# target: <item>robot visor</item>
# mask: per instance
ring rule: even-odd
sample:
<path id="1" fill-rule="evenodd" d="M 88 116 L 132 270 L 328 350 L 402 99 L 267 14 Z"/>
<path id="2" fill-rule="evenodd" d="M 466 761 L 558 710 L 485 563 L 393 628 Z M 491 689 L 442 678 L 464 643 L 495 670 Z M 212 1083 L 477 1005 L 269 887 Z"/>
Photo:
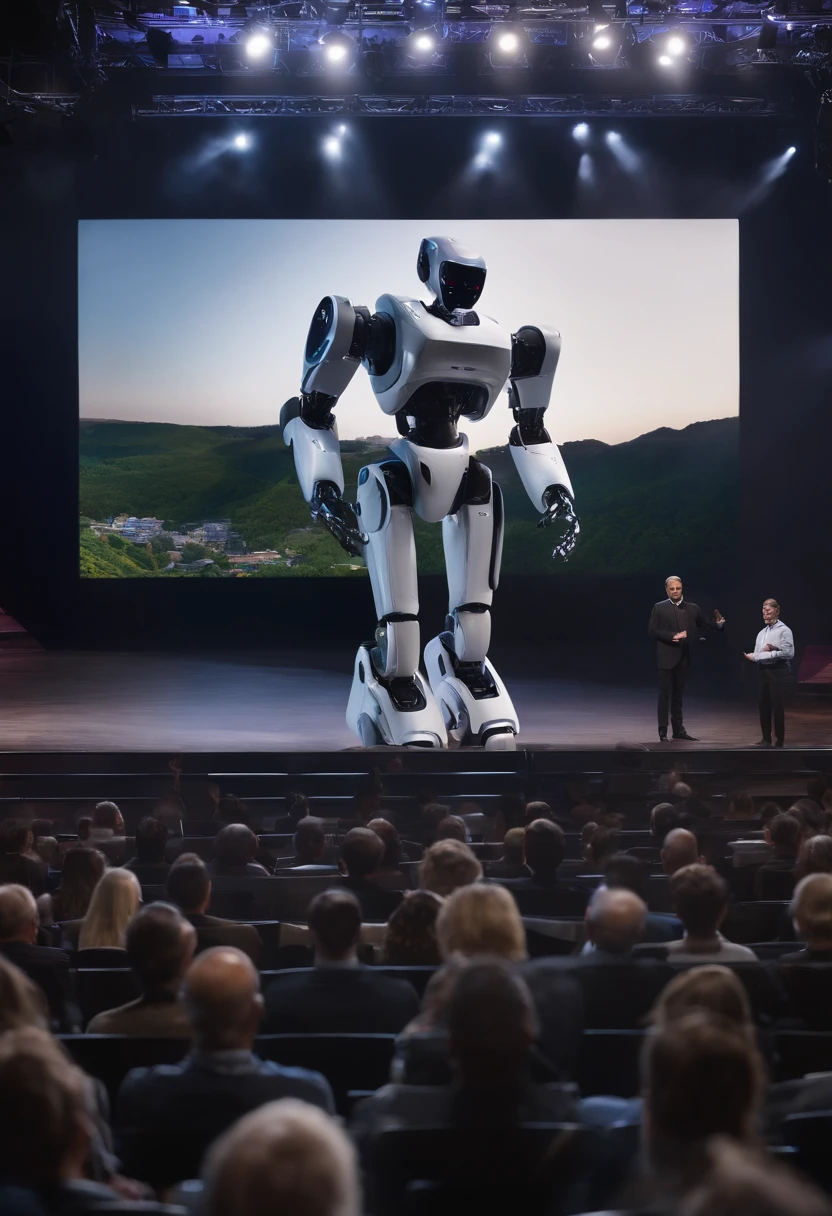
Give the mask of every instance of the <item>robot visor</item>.
<path id="1" fill-rule="evenodd" d="M 443 304 L 448 310 L 473 308 L 480 296 L 484 285 L 486 272 L 483 268 L 463 265 L 455 262 L 445 261 L 440 264 L 439 279 Z"/>

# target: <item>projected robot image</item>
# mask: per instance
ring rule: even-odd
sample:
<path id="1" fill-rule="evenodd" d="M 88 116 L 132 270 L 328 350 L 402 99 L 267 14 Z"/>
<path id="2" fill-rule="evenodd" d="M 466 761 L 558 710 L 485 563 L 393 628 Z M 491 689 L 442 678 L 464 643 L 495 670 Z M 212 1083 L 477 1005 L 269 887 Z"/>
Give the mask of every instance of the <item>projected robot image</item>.
<path id="1" fill-rule="evenodd" d="M 369 571 L 377 619 L 374 644 L 358 647 L 346 721 L 365 746 L 445 747 L 450 742 L 496 750 L 513 750 L 519 725 L 510 696 L 488 657 L 491 627 L 490 608 L 499 579 L 503 533 L 503 497 L 488 468 L 470 454 L 468 436 L 457 429 L 461 418 L 473 423 L 485 418 L 506 386 L 514 423 L 508 440 L 513 462 L 544 527 L 558 520 L 562 530 L 551 556 L 566 560 L 580 532 L 572 486 L 560 453 L 543 424 L 562 344 L 558 332 L 540 325 L 523 326 L 514 335 L 476 309 L 486 281 L 485 259 L 450 237 L 423 239 L 417 260 L 417 276 L 433 295 L 431 302 L 389 295 L 380 296 L 373 313 L 341 296 L 327 295 L 317 308 L 308 333 L 300 395 L 285 402 L 279 419 L 285 443 L 291 447 L 300 487 L 315 519 L 323 522 L 347 552 L 364 558 Z M 395 418 L 399 437 L 390 446 L 390 459 L 360 469 L 355 503 L 347 501 L 334 408 L 361 365 L 365 368 L 381 411 Z M 425 645 L 426 681 L 421 671 L 414 513 L 427 522 L 441 523 L 450 600 L 444 631 Z"/>

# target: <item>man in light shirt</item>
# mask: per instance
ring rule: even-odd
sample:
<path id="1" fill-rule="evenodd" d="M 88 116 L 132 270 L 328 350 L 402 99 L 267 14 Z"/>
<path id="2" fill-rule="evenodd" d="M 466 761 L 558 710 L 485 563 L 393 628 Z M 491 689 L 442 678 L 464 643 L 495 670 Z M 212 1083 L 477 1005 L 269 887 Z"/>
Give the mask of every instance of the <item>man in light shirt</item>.
<path id="1" fill-rule="evenodd" d="M 762 737 L 755 747 L 772 747 L 772 717 L 774 726 L 775 747 L 784 746 L 784 697 L 791 684 L 791 661 L 794 655 L 794 642 L 792 632 L 780 619 L 780 606 L 774 598 L 764 600 L 762 608 L 764 626 L 757 636 L 754 652 L 745 654 L 746 659 L 757 664 L 758 674 L 758 700 Z"/>

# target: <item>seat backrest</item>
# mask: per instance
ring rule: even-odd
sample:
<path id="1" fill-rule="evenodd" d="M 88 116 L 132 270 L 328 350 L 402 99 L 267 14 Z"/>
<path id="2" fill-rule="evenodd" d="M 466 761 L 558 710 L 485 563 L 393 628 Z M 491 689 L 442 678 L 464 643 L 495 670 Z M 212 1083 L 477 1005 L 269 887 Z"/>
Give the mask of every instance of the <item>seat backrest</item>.
<path id="1" fill-rule="evenodd" d="M 395 1034 L 322 1034 L 300 1035 L 278 1034 L 258 1036 L 254 1050 L 261 1058 L 273 1060 L 282 1065 L 306 1068 L 322 1073 L 331 1084 L 339 1113 L 345 1114 L 349 1111 L 348 1093 L 353 1090 L 376 1090 L 388 1082 L 395 1045 Z"/>
<path id="2" fill-rule="evenodd" d="M 190 1049 L 190 1040 L 183 1038 L 171 1039 L 113 1035 L 88 1035 L 61 1035 L 60 1040 L 76 1064 L 90 1075 L 100 1080 L 106 1086 L 113 1109 L 119 1086 L 129 1071 L 133 1068 L 175 1063 L 183 1059 Z"/>
<path id="3" fill-rule="evenodd" d="M 806 963 L 785 964 L 777 969 L 787 1002 L 787 1014 L 791 1017 L 801 1019 L 808 1029 L 827 1031 L 830 1027 L 830 1009 L 832 1005 L 832 963 Z"/>
<path id="4" fill-rule="evenodd" d="M 776 1080 L 792 1080 L 802 1077 L 811 1072 L 823 1072 L 832 1071 L 832 1032 L 810 1031 L 778 1031 L 774 1035 Z"/>
<path id="5" fill-rule="evenodd" d="M 85 1026 L 96 1014 L 105 1010 L 112 1009 L 136 999 L 142 994 L 139 983 L 134 973 L 128 968 L 104 967 L 106 968 L 79 968 L 74 974 L 76 995 Z"/>
<path id="6" fill-rule="evenodd" d="M 584 1097 L 600 1094 L 610 1094 L 625 1098 L 636 1097 L 640 1090 L 639 1060 L 646 1038 L 646 1032 L 641 1030 L 600 1030 L 584 1030 L 581 1042 L 581 1054 L 577 1078 L 581 1093 Z"/>
<path id="7" fill-rule="evenodd" d="M 828 1191 L 832 1185 L 832 1155 L 829 1150 L 832 1139 L 832 1110 L 823 1110 L 789 1115 L 782 1122 L 782 1136 L 785 1143 L 794 1146 L 797 1150 L 797 1159 L 794 1163 L 820 1186 Z"/>
<path id="8" fill-rule="evenodd" d="M 752 943 L 756 941 L 771 941 L 778 937 L 786 901 L 762 902 L 740 902 L 729 904 L 728 910 L 720 930 L 728 940 L 742 944 Z"/>

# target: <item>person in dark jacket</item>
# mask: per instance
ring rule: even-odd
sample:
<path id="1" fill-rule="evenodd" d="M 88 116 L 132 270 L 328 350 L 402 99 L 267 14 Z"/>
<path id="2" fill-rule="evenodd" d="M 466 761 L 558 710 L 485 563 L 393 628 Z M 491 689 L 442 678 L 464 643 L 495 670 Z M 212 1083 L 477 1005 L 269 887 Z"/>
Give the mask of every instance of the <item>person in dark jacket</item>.
<path id="1" fill-rule="evenodd" d="M 362 920 L 361 908 L 355 895 L 348 890 L 333 888 L 318 894 L 309 905 L 308 922 L 315 944 L 314 969 L 281 973 L 266 992 L 265 1030 L 269 1033 L 398 1033 L 419 1012 L 419 1001 L 415 989 L 406 981 L 379 974 L 358 962 L 357 950 Z"/>
<path id="2" fill-rule="evenodd" d="M 71 1001 L 70 956 L 62 950 L 36 945 L 39 920 L 37 905 L 32 892 L 26 887 L 15 884 L 0 885 L 0 954 L 23 971 L 44 992 L 53 1024 L 61 1031 L 70 1031 L 76 1028 L 79 1019 Z"/>
<path id="3" fill-rule="evenodd" d="M 261 940 L 254 926 L 223 919 L 209 915 L 212 886 L 208 870 L 204 862 L 195 854 L 180 854 L 172 865 L 166 881 L 166 892 L 171 902 L 179 908 L 197 932 L 197 953 L 215 946 L 232 946 L 242 950 L 256 966 L 260 959 L 262 948 Z"/>
<path id="4" fill-rule="evenodd" d="M 402 891 L 385 889 L 374 878 L 382 865 L 385 851 L 385 844 L 377 833 L 366 827 L 356 827 L 347 832 L 341 847 L 341 869 L 345 876 L 340 882 L 356 896 L 361 906 L 363 919 L 369 922 L 385 922 L 402 900 Z"/>
<path id="5" fill-rule="evenodd" d="M 126 863 L 126 867 L 134 872 L 142 885 L 164 885 L 170 866 L 165 859 L 165 851 L 169 833 L 165 824 L 160 820 L 149 815 L 140 821 L 136 829 L 135 844 L 135 856 Z"/>
<path id="6" fill-rule="evenodd" d="M 674 739 L 696 740 L 686 732 L 683 720 L 683 696 L 691 659 L 691 643 L 701 628 L 707 627 L 722 630 L 726 621 L 717 608 L 713 612 L 713 623 L 706 619 L 698 605 L 684 600 L 682 580 L 674 574 L 665 581 L 666 599 L 655 604 L 651 613 L 649 628 L 650 637 L 656 641 L 657 663 L 659 689 L 658 704 L 658 730 L 660 742 L 667 742 L 668 710 Z"/>
<path id="7" fill-rule="evenodd" d="M 268 871 L 254 860 L 258 850 L 258 838 L 248 826 L 236 823 L 227 825 L 220 830 L 214 840 L 214 859 L 209 868 L 210 875 L 217 877 L 268 877 Z"/>
<path id="8" fill-rule="evenodd" d="M 0 826 L 0 883 L 17 884 L 28 887 L 37 898 L 47 891 L 47 865 L 33 855 L 34 839 L 31 829 L 23 822 L 8 818 Z"/>
<path id="9" fill-rule="evenodd" d="M 524 838 L 525 862 L 531 877 L 500 880 L 513 894 L 522 916 L 582 917 L 587 901 L 587 892 L 562 880 L 557 871 L 565 855 L 565 838 L 562 828 L 547 819 L 537 819 L 526 827 Z"/>

